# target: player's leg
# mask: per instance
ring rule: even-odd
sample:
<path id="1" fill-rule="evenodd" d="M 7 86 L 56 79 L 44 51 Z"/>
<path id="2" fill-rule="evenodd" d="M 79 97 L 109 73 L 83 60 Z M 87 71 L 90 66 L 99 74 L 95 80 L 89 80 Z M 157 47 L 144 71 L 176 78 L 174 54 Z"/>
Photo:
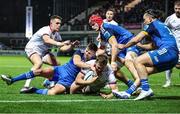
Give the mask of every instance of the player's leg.
<path id="1" fill-rule="evenodd" d="M 132 85 L 133 85 L 134 82 L 132 80 L 128 79 L 128 77 L 124 75 L 124 73 L 120 70 L 124 64 L 125 62 L 125 58 L 124 60 L 125 56 L 125 52 L 120 52 L 117 58 L 117 61 L 118 69 L 115 73 L 116 78 L 122 81 L 129 87 Z"/>
<path id="2" fill-rule="evenodd" d="M 74 82 L 76 81 L 74 81 L 71 86 L 70 89 L 70 94 L 73 94 L 82 89 L 84 86 L 79 85 Z"/>
<path id="3" fill-rule="evenodd" d="M 131 51 L 127 52 L 125 59 L 125 65 L 132 74 L 133 77 L 135 81 L 134 81 L 133 85 L 132 85 L 126 90 L 126 94 L 127 93 L 131 95 L 136 89 L 140 84 L 140 79 L 134 64 L 134 60 L 137 56 L 138 55 L 134 52 Z"/>
<path id="4" fill-rule="evenodd" d="M 54 73 L 54 69 L 50 67 L 51 68 L 40 69 L 32 71 L 29 71 L 13 77 L 12 78 L 5 75 L 1 75 L 1 77 L 3 80 L 3 81 L 7 82 L 8 86 L 9 85 L 16 82 L 21 80 L 25 80 L 33 78 L 38 76 L 48 78 L 52 78 Z"/>
<path id="5" fill-rule="evenodd" d="M 168 70 L 165 71 L 166 80 L 165 84 L 163 86 L 164 88 L 169 87 L 171 83 L 171 79 L 172 69 Z"/>
<path id="6" fill-rule="evenodd" d="M 43 58 L 43 61 L 44 63 L 52 66 L 56 66 L 60 65 L 60 64 L 56 58 L 52 53 L 50 53 L 46 54 Z"/>
<path id="7" fill-rule="evenodd" d="M 37 53 L 33 53 L 29 58 L 29 59 L 33 65 L 33 68 L 32 66 L 31 71 L 33 71 L 39 69 L 42 65 L 42 60 L 39 54 Z M 33 79 L 30 79 L 26 80 L 26 81 L 23 88 L 19 91 L 22 92 L 22 93 L 27 90 L 30 86 L 31 80 Z"/>
<path id="8" fill-rule="evenodd" d="M 148 77 L 149 73 L 152 73 L 158 70 L 153 66 L 153 62 L 152 62 L 151 58 L 148 53 L 146 53 L 141 55 L 137 58 L 136 58 L 135 62 L 135 66 L 139 75 L 141 84 L 141 88 L 142 88 L 141 92 L 137 98 L 134 100 L 139 100 L 149 96 L 152 96 L 153 94 L 153 92 L 148 82 Z M 148 69 L 147 67 L 148 65 Z"/>

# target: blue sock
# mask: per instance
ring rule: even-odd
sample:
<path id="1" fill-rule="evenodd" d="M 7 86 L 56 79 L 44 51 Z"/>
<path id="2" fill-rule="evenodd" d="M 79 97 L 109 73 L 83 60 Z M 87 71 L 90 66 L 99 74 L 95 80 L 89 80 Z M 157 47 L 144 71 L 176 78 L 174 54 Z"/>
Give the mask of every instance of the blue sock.
<path id="1" fill-rule="evenodd" d="M 29 71 L 29 72 L 24 73 L 12 78 L 12 82 L 16 82 L 16 81 L 29 79 L 34 77 L 34 75 L 33 71 Z"/>
<path id="2" fill-rule="evenodd" d="M 137 87 L 134 83 L 133 86 L 132 84 L 130 88 L 126 90 L 126 94 L 127 93 L 131 95 L 136 89 Z"/>
<path id="3" fill-rule="evenodd" d="M 141 81 L 141 88 L 146 91 L 148 91 L 150 87 L 148 83 L 148 79 L 141 79 L 140 83 Z"/>
<path id="4" fill-rule="evenodd" d="M 130 87 L 132 86 L 134 82 L 132 80 L 128 80 L 127 84 L 129 88 Z"/>
<path id="5" fill-rule="evenodd" d="M 48 91 L 48 89 L 39 89 L 35 90 L 35 92 L 36 94 L 40 94 L 47 95 Z"/>

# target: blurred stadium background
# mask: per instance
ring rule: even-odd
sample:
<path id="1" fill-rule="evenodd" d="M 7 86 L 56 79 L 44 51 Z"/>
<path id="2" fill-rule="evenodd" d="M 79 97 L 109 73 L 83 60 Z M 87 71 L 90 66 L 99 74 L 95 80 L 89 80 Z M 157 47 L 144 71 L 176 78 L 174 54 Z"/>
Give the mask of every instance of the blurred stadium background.
<path id="1" fill-rule="evenodd" d="M 115 8 L 115 19 L 118 23 L 131 31 L 136 34 L 140 30 L 142 26 L 142 16 L 144 11 L 150 8 L 158 9 L 164 11 L 165 17 L 173 12 L 173 4 L 174 0 L 1 0 L 0 3 L 0 55 L 5 54 L 22 54 L 25 46 L 29 39 L 25 37 L 26 21 L 26 7 L 30 5 L 33 9 L 32 14 L 32 22 L 33 33 L 37 31 L 40 28 L 49 24 L 49 17 L 54 14 L 59 15 L 63 18 L 62 26 L 60 32 L 63 39 L 69 39 L 73 40 L 77 39 L 81 41 L 80 47 L 86 46 L 88 42 L 93 41 L 94 43 L 97 33 L 91 30 L 88 24 L 88 19 L 91 14 L 98 14 L 104 16 L 107 9 L 111 7 Z"/>

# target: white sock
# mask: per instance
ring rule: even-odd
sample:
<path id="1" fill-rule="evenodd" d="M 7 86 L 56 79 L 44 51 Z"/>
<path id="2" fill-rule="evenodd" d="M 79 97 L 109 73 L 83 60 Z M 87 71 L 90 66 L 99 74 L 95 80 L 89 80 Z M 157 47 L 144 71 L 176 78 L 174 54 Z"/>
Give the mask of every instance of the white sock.
<path id="1" fill-rule="evenodd" d="M 31 79 L 27 79 L 24 85 L 24 87 L 30 87 L 30 84 L 33 78 Z M 31 68 L 31 71 L 35 70 L 33 69 L 35 68 Z"/>
<path id="2" fill-rule="evenodd" d="M 171 82 L 171 70 L 167 70 L 165 71 L 166 75 L 166 82 Z"/>
<path id="3" fill-rule="evenodd" d="M 25 83 L 24 87 L 30 87 L 30 84 L 32 79 L 27 79 Z"/>

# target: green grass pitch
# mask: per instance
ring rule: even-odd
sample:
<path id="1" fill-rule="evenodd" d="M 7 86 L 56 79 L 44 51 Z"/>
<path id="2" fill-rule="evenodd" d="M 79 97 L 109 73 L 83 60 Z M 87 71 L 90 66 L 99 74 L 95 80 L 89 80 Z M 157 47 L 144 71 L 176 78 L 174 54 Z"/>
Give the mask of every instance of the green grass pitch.
<path id="1" fill-rule="evenodd" d="M 19 94 L 19 91 L 24 84 L 24 81 L 17 82 L 12 85 L 8 86 L 0 79 L 0 113 L 180 113 L 180 75 L 178 69 L 173 68 L 172 77 L 172 87 L 164 89 L 162 86 L 165 80 L 164 72 L 156 74 L 150 77 L 149 81 L 153 90 L 155 94 L 150 100 L 137 101 L 129 100 L 119 100 L 114 98 L 109 100 L 101 98 L 100 96 L 92 95 L 93 96 L 87 95 L 78 94 L 72 95 L 61 95 L 51 96 L 32 94 Z M 20 56 L 0 56 L 0 74 L 9 74 L 14 76 L 27 71 L 31 68 L 31 64 L 26 57 Z M 43 78 L 37 78 L 33 80 L 31 85 L 39 88 L 43 88 L 42 86 Z M 70 57 L 59 57 L 58 59 L 62 64 L 68 61 Z M 127 88 L 122 82 L 118 81 L 119 89 L 121 91 Z M 130 74 L 126 68 L 121 68 L 126 75 L 130 76 Z M 48 67 L 44 65 L 43 67 Z M 133 98 L 136 96 L 132 97 Z"/>

